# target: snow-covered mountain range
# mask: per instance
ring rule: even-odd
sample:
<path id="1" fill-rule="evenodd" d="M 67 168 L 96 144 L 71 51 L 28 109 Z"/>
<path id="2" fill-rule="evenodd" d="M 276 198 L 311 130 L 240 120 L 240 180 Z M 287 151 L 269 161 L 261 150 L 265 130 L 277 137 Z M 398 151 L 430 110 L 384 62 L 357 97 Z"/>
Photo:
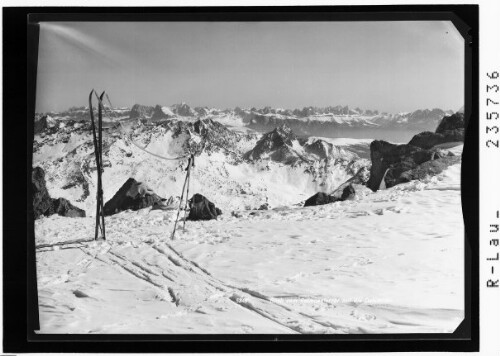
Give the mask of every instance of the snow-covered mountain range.
<path id="1" fill-rule="evenodd" d="M 169 106 L 148 106 L 136 104 L 129 108 L 109 108 L 106 113 L 111 120 L 139 119 L 145 122 L 155 122 L 170 119 L 193 121 L 200 119 L 210 119 L 223 123 L 228 126 L 242 130 L 252 129 L 261 132 L 268 132 L 278 126 L 285 124 L 293 130 L 297 136 L 321 136 L 334 138 L 343 137 L 372 138 L 387 138 L 387 131 L 396 131 L 398 136 L 404 136 L 401 140 L 407 140 L 414 134 L 422 131 L 433 130 L 444 116 L 452 114 L 453 110 L 431 109 L 424 109 L 393 114 L 374 110 L 352 109 L 347 106 L 332 106 L 320 108 L 311 106 L 293 110 L 267 107 L 259 109 L 255 108 L 243 109 L 237 107 L 233 109 L 222 109 L 203 107 L 197 107 L 191 108 L 186 102 Z M 64 112 L 51 112 L 37 115 L 41 118 L 45 116 L 60 120 L 88 120 L 88 107 L 74 107 Z"/>

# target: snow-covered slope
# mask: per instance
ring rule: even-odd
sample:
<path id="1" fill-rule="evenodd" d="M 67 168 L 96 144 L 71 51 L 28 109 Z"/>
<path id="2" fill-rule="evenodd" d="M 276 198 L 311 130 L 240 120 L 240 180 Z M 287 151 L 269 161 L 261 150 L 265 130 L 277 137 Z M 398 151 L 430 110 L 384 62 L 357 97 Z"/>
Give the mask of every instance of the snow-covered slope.
<path id="1" fill-rule="evenodd" d="M 460 164 L 450 167 L 439 175 L 421 182 L 415 181 L 374 193 L 361 186 L 356 186 L 356 199 L 322 206 L 303 208 L 289 206 L 266 211 L 237 211 L 233 214 L 227 213 L 228 207 L 220 205 L 225 212 L 217 221 L 187 222 L 185 231 L 179 230 L 174 241 L 169 239 L 175 217 L 175 211 L 151 211 L 147 209 L 123 212 L 106 219 L 107 242 L 79 242 L 58 246 L 52 244 L 76 239 L 87 240 L 93 238 L 94 218 L 66 218 L 55 215 L 35 221 L 41 333 L 430 333 L 453 332 L 463 318 L 463 222 L 460 204 Z"/>

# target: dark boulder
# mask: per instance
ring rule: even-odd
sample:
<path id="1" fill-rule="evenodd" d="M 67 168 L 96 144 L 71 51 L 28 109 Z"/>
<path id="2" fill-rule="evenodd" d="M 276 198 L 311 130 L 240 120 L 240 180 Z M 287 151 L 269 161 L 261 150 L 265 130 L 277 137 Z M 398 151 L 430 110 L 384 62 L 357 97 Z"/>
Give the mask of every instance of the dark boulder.
<path id="1" fill-rule="evenodd" d="M 57 199 L 53 199 L 52 202 L 52 213 L 55 213 L 62 216 L 71 217 L 84 217 L 86 216 L 85 211 L 72 205 L 67 199 L 63 198 L 59 198 Z"/>
<path id="2" fill-rule="evenodd" d="M 222 211 L 218 208 L 204 196 L 200 194 L 194 194 L 189 201 L 189 214 L 187 220 L 197 221 L 200 220 L 206 220 L 217 219 L 217 216 L 222 214 Z"/>
<path id="3" fill-rule="evenodd" d="M 376 140 L 371 143 L 370 148 L 371 162 L 370 177 L 366 186 L 374 191 L 378 190 L 382 180 L 385 174 L 385 186 L 388 188 L 398 184 L 398 178 L 404 172 L 413 169 L 419 165 L 434 158 L 436 151 L 426 150 L 413 145 L 405 144 L 398 145 L 380 140 Z"/>
<path id="4" fill-rule="evenodd" d="M 265 203 L 261 205 L 258 209 L 259 210 L 269 210 L 270 206 L 268 203 Z"/>
<path id="5" fill-rule="evenodd" d="M 163 199 L 153 192 L 146 184 L 139 182 L 132 178 L 129 178 L 113 197 L 104 205 L 104 215 L 112 215 L 122 211 L 130 209 L 133 210 L 137 210 L 152 206 L 156 203 L 161 203 Z"/>
<path id="6" fill-rule="evenodd" d="M 45 177 L 45 173 L 41 167 L 35 167 L 32 171 L 33 206 L 34 218 L 37 219 L 42 216 L 49 216 L 53 214 L 70 217 L 86 217 L 85 211 L 72 205 L 67 199 L 61 198 L 55 199 L 51 198 L 46 187 Z"/>

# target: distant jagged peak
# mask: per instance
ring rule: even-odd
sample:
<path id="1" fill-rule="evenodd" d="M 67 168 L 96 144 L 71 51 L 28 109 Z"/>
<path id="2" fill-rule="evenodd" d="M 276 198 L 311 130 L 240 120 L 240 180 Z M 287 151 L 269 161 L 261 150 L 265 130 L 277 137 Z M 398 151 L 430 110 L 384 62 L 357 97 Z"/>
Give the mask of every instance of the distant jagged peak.
<path id="1" fill-rule="evenodd" d="M 155 109 L 153 106 L 148 106 L 135 103 L 132 107 L 130 111 L 129 118 L 132 119 L 148 117 L 151 117 Z"/>
<path id="2" fill-rule="evenodd" d="M 196 112 L 185 102 L 181 102 L 180 104 L 174 104 L 171 106 L 171 110 L 177 115 L 186 117 L 187 116 L 196 116 Z"/>
<path id="3" fill-rule="evenodd" d="M 354 154 L 350 153 L 318 137 L 300 138 L 296 136 L 288 125 L 284 124 L 276 127 L 271 131 L 263 135 L 256 144 L 253 149 L 247 152 L 244 157 L 250 160 L 268 159 L 286 164 L 290 164 L 303 163 L 310 164 L 317 161 L 334 159 L 349 160 L 359 158 Z"/>
<path id="4" fill-rule="evenodd" d="M 210 118 L 205 118 L 203 119 L 199 119 L 195 121 L 192 125 L 196 133 L 202 134 L 210 130 L 215 131 L 229 131 L 226 126 L 218 122 L 213 120 Z"/>
<path id="5" fill-rule="evenodd" d="M 288 125 L 283 124 L 264 134 L 258 141 L 253 149 L 247 154 L 248 158 L 253 159 L 259 159 L 272 153 L 278 150 L 287 149 L 291 148 L 296 140 L 296 138 L 291 129 Z"/>
<path id="6" fill-rule="evenodd" d="M 152 113 L 151 119 L 154 120 L 158 120 L 175 117 L 175 115 L 169 107 L 164 106 L 156 105 Z"/>
<path id="7" fill-rule="evenodd" d="M 200 118 L 195 121 L 177 121 L 174 125 L 174 135 L 178 136 L 181 133 L 195 134 L 205 139 L 209 139 L 213 141 L 219 141 L 222 143 L 227 137 L 231 136 L 232 137 L 237 134 L 230 130 L 224 125 L 210 118 Z"/>
<path id="8" fill-rule="evenodd" d="M 202 107 L 195 107 L 194 110 L 198 115 L 202 116 L 206 116 L 210 114 L 212 110 L 206 106 Z"/>
<path id="9" fill-rule="evenodd" d="M 177 116 L 194 117 L 207 116 L 211 114 L 225 114 L 246 115 L 251 113 L 263 115 L 278 115 L 302 118 L 317 115 L 337 115 L 341 116 L 346 115 L 369 116 L 406 117 L 422 117 L 427 115 L 434 116 L 448 114 L 456 111 L 450 110 L 445 110 L 438 108 L 431 108 L 417 109 L 413 111 L 404 111 L 393 114 L 385 112 L 379 113 L 379 110 L 362 109 L 358 107 L 352 109 L 347 105 L 341 105 L 320 107 L 316 106 L 305 106 L 301 108 L 287 109 L 281 107 L 277 108 L 268 105 L 261 108 L 242 108 L 238 106 L 233 109 L 224 109 L 205 106 L 197 106 L 193 108 L 189 106 L 185 101 L 168 106 L 158 104 L 153 106 L 136 103 L 130 108 L 131 116 L 146 113 L 152 114 L 155 108 L 166 108 Z M 87 112 L 89 107 L 83 106 L 73 106 L 64 111 L 58 112 L 45 112 L 55 117 L 70 113 L 74 114 Z M 104 105 L 112 111 L 124 111 L 129 109 L 124 107 L 120 108 L 109 107 Z M 463 110 L 463 106 L 459 110 Z M 37 113 L 39 115 L 44 113 Z"/>

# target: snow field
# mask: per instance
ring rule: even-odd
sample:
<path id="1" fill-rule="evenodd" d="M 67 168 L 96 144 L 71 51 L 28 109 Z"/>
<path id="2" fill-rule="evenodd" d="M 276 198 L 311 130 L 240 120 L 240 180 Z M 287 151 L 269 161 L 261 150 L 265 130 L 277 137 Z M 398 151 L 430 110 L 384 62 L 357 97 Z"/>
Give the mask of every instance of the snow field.
<path id="1" fill-rule="evenodd" d="M 415 181 L 374 193 L 362 186 L 356 186 L 356 199 L 322 206 L 303 208 L 294 207 L 281 195 L 291 194 L 295 203 L 301 196 L 285 187 L 274 196 L 256 189 L 261 172 L 239 167 L 238 171 L 231 165 L 218 164 L 216 154 L 209 159 L 200 159 L 191 189 L 207 195 L 225 213 L 216 221 L 186 222 L 186 230 L 179 229 L 173 242 L 169 239 L 175 217 L 175 211 L 128 211 L 106 218 L 107 242 L 84 242 L 38 248 L 37 263 L 41 333 L 78 333 L 410 333 L 453 332 L 463 318 L 463 234 L 463 223 L 460 195 L 460 165 L 454 165 L 439 175 L 421 182 Z M 88 240 L 94 236 L 94 218 L 66 218 L 55 215 L 35 221 L 36 245 L 51 244 L 76 239 Z M 235 189 L 245 188 L 245 177 L 258 198 L 268 195 L 272 206 L 287 205 L 271 210 L 245 210 L 240 203 L 214 193 L 219 184 Z M 160 180 L 162 169 L 173 169 L 166 164 L 144 173 L 143 179 L 161 195 L 170 191 L 171 184 L 158 187 L 150 183 Z M 274 189 L 288 179 L 289 185 L 306 189 L 308 183 L 274 167 L 267 173 L 277 175 Z M 209 165 L 229 174 L 240 186 L 197 173 L 207 170 Z M 121 174 L 118 169 L 104 174 L 109 189 L 116 183 L 116 190 L 124 182 L 112 180 Z M 139 173 L 152 163 L 138 160 L 132 170 Z"/>

